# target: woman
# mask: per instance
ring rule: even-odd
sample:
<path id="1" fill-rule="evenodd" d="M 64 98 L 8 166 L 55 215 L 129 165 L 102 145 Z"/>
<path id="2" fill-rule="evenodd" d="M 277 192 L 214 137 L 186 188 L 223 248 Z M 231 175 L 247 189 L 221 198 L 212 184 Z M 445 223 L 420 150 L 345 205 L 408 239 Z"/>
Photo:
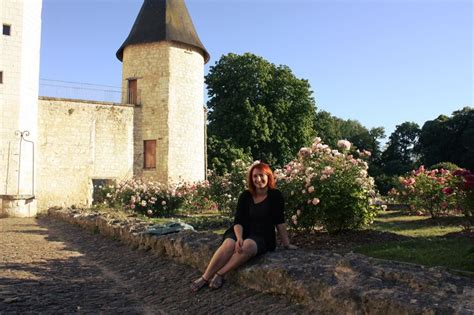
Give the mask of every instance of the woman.
<path id="1" fill-rule="evenodd" d="M 223 242 L 213 256 L 204 274 L 192 283 L 191 290 L 196 291 L 208 284 L 211 288 L 216 289 L 222 286 L 224 276 L 230 271 L 235 269 L 254 257 L 275 249 L 276 245 L 275 227 L 277 228 L 280 238 L 285 249 L 296 249 L 297 247 L 289 243 L 288 234 L 286 228 L 284 214 L 284 201 L 281 192 L 275 188 L 275 181 L 272 171 L 266 163 L 259 163 L 252 166 L 247 177 L 248 190 L 244 191 L 239 197 L 233 226 L 224 233 Z"/>

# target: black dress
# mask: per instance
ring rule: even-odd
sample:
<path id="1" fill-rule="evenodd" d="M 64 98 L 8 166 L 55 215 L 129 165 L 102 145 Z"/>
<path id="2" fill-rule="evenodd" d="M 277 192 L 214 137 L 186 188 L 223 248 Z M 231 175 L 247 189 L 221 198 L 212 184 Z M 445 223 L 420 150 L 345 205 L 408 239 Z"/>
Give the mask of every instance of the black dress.
<path id="1" fill-rule="evenodd" d="M 236 240 L 234 229 L 234 225 L 239 224 L 243 227 L 243 239 L 251 239 L 255 241 L 257 245 L 257 256 L 268 251 L 273 251 L 276 246 L 275 226 L 279 224 L 285 223 L 284 212 L 284 200 L 280 191 L 276 189 L 270 189 L 266 198 L 259 203 L 254 203 L 251 193 L 247 190 L 242 193 L 239 197 L 233 226 L 228 229 L 224 234 L 223 239 L 230 238 Z"/>

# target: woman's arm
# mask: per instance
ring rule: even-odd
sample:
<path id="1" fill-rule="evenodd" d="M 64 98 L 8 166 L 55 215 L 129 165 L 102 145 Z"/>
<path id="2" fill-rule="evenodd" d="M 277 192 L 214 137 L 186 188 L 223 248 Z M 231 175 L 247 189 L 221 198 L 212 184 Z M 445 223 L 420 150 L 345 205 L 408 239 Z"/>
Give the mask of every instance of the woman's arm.
<path id="1" fill-rule="evenodd" d="M 238 224 L 235 224 L 234 227 L 234 232 L 237 238 L 236 244 L 235 247 L 235 251 L 239 253 L 242 251 L 243 241 L 243 229 L 242 225 Z"/>
<path id="2" fill-rule="evenodd" d="M 277 229 L 277 230 L 282 242 L 283 247 L 286 249 L 297 249 L 297 246 L 290 244 L 288 234 L 285 223 L 284 223 L 276 225 Z"/>

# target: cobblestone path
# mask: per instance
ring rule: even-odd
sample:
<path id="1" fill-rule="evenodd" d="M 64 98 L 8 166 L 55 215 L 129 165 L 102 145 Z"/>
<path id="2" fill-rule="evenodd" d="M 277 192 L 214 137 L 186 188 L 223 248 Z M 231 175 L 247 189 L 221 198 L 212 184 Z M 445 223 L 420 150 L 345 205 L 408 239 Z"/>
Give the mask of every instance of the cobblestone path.
<path id="1" fill-rule="evenodd" d="M 207 288 L 193 294 L 189 289 L 189 283 L 200 275 L 197 270 L 145 252 L 131 249 L 120 243 L 83 230 L 78 227 L 46 217 L 36 219 L 0 219 L 0 314 L 21 313 L 103 313 L 151 314 L 212 313 L 309 313 L 302 305 L 292 304 L 278 296 L 265 294 L 244 288 L 228 282 L 220 290 L 212 291 Z"/>

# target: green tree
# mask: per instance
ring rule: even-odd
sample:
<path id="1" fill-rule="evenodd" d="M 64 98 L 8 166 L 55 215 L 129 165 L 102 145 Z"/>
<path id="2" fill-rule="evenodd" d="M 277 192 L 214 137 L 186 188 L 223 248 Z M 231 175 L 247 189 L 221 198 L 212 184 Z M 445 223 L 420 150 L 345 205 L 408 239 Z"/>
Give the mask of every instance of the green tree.
<path id="1" fill-rule="evenodd" d="M 425 122 L 421 130 L 417 148 L 422 157 L 422 162 L 428 166 L 441 162 L 451 162 L 462 167 L 474 170 L 474 109 L 465 106 L 463 109 L 453 112 L 451 117 L 441 115 L 434 120 Z"/>
<path id="2" fill-rule="evenodd" d="M 317 134 L 322 140 L 325 143 L 332 147 L 336 147 L 337 141 L 343 139 L 341 131 L 341 127 L 343 120 L 334 116 L 332 116 L 329 112 L 325 111 L 320 111 L 316 113 L 316 122 L 315 129 Z"/>
<path id="3" fill-rule="evenodd" d="M 386 175 L 400 175 L 405 173 L 410 170 L 414 169 L 419 159 L 416 153 L 415 148 L 421 131 L 419 125 L 413 122 L 404 122 L 403 124 L 397 125 L 395 131 L 390 135 L 388 144 L 382 155 L 383 170 Z"/>
<path id="4" fill-rule="evenodd" d="M 208 121 L 208 130 L 209 138 L 226 143 L 235 148 L 248 149 L 253 159 L 262 159 L 275 166 L 281 166 L 293 158 L 301 147 L 309 144 L 315 134 L 315 103 L 308 81 L 296 78 L 289 67 L 283 65 L 277 66 L 258 56 L 248 53 L 242 55 L 230 54 L 223 56 L 209 71 L 205 78 L 208 89 L 209 100 L 207 104 L 209 110 Z M 210 158 L 217 156 L 211 151 Z"/>
<path id="5" fill-rule="evenodd" d="M 336 147 L 337 141 L 343 139 L 350 141 L 354 146 L 361 150 L 366 150 L 371 151 L 372 155 L 377 157 L 380 153 L 380 144 L 379 139 L 385 138 L 384 127 L 379 127 L 373 128 L 369 130 L 358 121 L 356 120 L 346 120 L 333 116 L 328 111 L 319 111 L 316 115 L 316 133 L 323 141 L 325 143 L 332 147 Z"/>
<path id="6" fill-rule="evenodd" d="M 217 175 L 222 175 L 231 171 L 231 165 L 235 160 L 250 161 L 252 159 L 249 152 L 241 148 L 238 148 L 232 145 L 231 141 L 227 139 L 225 140 L 220 140 L 214 136 L 210 136 L 208 139 L 208 146 L 207 150 L 208 154 L 208 164 L 209 168 L 213 170 Z"/>

